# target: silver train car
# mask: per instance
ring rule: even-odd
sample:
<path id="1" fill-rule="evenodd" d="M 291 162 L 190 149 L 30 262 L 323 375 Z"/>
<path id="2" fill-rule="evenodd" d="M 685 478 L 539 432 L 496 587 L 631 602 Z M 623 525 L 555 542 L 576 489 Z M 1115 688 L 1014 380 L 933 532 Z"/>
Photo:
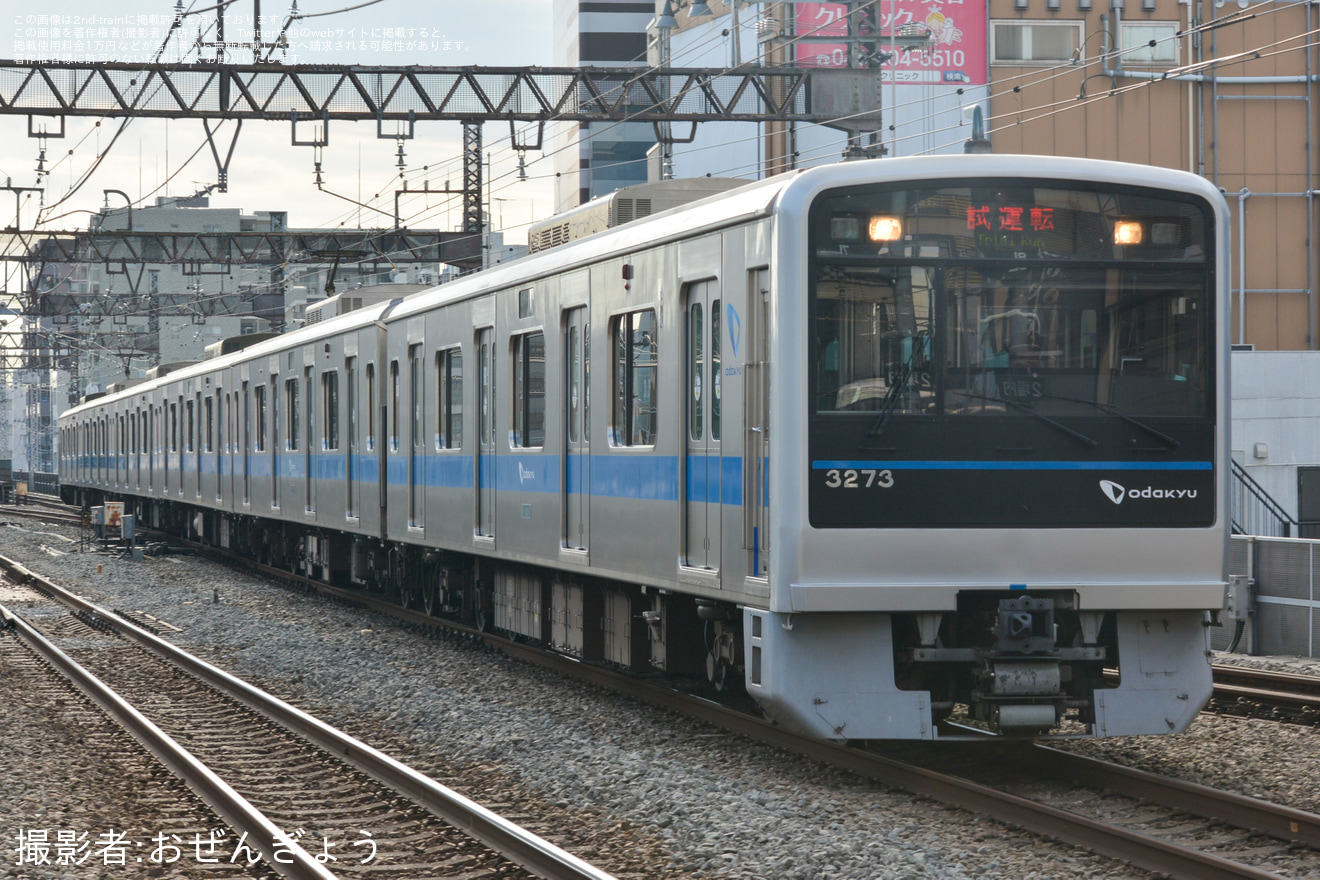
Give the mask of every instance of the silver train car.
<path id="1" fill-rule="evenodd" d="M 324 579 L 390 592 L 401 602 L 519 635 L 591 662 L 706 676 L 719 688 L 744 687 L 773 720 L 830 739 L 931 739 L 960 737 L 959 719 L 1003 734 L 1039 737 L 1172 733 L 1185 729 L 1211 693 L 1207 627 L 1222 604 L 1229 529 L 1227 210 L 1219 191 L 1197 176 L 1143 166 L 1045 157 L 963 156 L 852 162 L 774 178 L 611 229 L 475 276 L 269 339 L 87 402 L 60 418 L 62 485 L 80 503 L 121 498 L 143 523 L 184 532 Z"/>

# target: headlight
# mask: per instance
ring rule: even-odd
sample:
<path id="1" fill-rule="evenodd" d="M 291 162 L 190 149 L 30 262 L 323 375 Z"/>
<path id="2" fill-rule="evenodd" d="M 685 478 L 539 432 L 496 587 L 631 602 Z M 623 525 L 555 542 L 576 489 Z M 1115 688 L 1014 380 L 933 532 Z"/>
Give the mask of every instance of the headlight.
<path id="1" fill-rule="evenodd" d="M 869 219 L 868 230 L 869 238 L 876 242 L 898 241 L 902 236 L 902 223 L 899 217 L 888 215 L 874 215 Z"/>
<path id="2" fill-rule="evenodd" d="M 1142 243 L 1144 236 L 1144 230 L 1142 225 L 1139 221 L 1125 220 L 1120 220 L 1115 223 L 1114 230 L 1114 245 L 1138 245 Z"/>

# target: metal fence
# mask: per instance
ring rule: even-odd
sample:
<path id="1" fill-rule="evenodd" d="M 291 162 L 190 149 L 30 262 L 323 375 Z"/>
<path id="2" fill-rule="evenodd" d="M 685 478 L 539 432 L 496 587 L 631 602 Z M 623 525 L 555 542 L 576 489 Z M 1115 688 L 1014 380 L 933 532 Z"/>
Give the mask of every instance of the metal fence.
<path id="1" fill-rule="evenodd" d="M 1249 625 L 1250 653 L 1260 655 L 1292 655 L 1310 657 L 1320 656 L 1320 597 L 1317 593 L 1317 568 L 1320 564 L 1320 540 L 1250 536 L 1233 538 L 1230 554 L 1230 574 L 1245 575 L 1251 579 L 1254 614 Z M 1226 627 L 1212 637 L 1213 648 L 1223 649 L 1233 633 Z"/>
<path id="2" fill-rule="evenodd" d="M 59 495 L 60 487 L 58 474 L 54 473 L 36 472 L 14 471 L 13 476 L 14 485 L 21 483 L 27 483 L 29 493 L 55 496 Z"/>

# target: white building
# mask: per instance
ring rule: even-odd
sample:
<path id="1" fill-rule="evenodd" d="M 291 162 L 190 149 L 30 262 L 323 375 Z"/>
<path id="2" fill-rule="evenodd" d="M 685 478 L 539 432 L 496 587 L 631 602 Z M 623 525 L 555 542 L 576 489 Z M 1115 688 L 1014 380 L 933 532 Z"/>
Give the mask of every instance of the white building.
<path id="1" fill-rule="evenodd" d="M 548 133 L 555 152 L 556 189 L 555 212 L 563 211 L 625 186 L 647 182 L 647 152 L 656 140 L 650 123 L 559 123 Z M 607 3 L 584 0 L 555 0 L 553 15 L 556 66 L 641 67 L 647 64 L 647 23 L 655 16 L 654 0 L 615 0 Z"/>

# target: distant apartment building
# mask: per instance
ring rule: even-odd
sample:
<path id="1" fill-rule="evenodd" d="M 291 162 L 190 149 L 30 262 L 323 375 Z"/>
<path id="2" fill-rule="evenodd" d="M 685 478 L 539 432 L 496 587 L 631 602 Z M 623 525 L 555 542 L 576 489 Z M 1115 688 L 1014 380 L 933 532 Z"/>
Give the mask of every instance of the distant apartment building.
<path id="1" fill-rule="evenodd" d="M 647 151 L 657 142 L 650 123 L 558 123 L 550 134 L 555 152 L 555 212 L 566 210 L 622 187 L 647 181 Z M 653 0 L 612 0 L 606 3 L 589 0 L 554 0 L 555 65 L 610 67 L 647 66 L 647 24 L 655 15 Z"/>

